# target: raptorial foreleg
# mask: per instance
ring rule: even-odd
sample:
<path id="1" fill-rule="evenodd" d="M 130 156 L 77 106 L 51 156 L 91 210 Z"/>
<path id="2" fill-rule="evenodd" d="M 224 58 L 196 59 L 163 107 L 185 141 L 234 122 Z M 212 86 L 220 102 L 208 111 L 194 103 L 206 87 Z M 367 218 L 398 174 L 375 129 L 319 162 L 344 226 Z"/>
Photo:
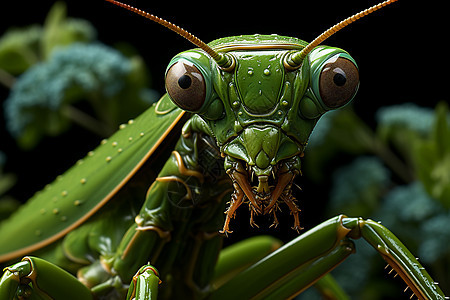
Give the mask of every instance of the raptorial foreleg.
<path id="1" fill-rule="evenodd" d="M 229 225 L 230 221 L 234 218 L 235 214 L 236 211 L 243 202 L 244 194 L 244 193 L 241 189 L 237 183 L 233 183 L 234 187 L 234 191 L 232 195 L 231 196 L 231 201 L 229 207 L 225 213 L 226 214 L 226 218 L 224 224 L 223 229 L 219 232 L 223 234 L 231 233 L 234 232 L 229 230 Z"/>
<path id="2" fill-rule="evenodd" d="M 73 276 L 59 267 L 39 258 L 26 256 L 22 261 L 4 269 L 4 273 L 0 280 L 0 299 L 57 299 L 73 300 L 84 299 L 93 299 L 91 291 Z"/>

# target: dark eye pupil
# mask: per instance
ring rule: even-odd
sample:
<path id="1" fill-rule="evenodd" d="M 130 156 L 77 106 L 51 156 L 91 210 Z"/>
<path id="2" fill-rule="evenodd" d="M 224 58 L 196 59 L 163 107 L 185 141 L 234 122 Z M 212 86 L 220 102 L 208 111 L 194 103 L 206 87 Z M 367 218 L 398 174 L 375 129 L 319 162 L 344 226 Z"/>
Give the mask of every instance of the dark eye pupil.
<path id="1" fill-rule="evenodd" d="M 338 108 L 349 102 L 355 94 L 359 85 L 359 73 L 357 67 L 351 60 L 341 57 L 336 58 L 332 57 L 322 68 L 319 80 L 319 91 L 321 99 L 326 107 L 332 109 Z"/>
<path id="2" fill-rule="evenodd" d="M 182 89 L 186 89 L 190 87 L 192 82 L 192 79 L 187 75 L 182 75 L 178 80 L 178 84 Z"/>
<path id="3" fill-rule="evenodd" d="M 337 68 L 334 70 L 335 74 L 333 78 L 333 82 L 338 86 L 344 86 L 347 80 L 345 73 L 341 70 L 343 69 Z"/>

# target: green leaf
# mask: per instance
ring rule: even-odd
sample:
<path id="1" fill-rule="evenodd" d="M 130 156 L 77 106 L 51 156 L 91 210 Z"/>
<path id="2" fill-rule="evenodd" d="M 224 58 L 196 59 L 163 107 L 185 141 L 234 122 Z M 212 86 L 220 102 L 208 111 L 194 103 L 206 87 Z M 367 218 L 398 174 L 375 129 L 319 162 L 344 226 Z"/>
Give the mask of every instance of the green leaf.
<path id="1" fill-rule="evenodd" d="M 0 196 L 0 221 L 5 219 L 7 218 L 15 211 L 20 207 L 21 203 L 17 200 L 16 200 L 11 197 L 7 196 Z"/>
<path id="2" fill-rule="evenodd" d="M 44 24 L 44 32 L 42 38 L 41 45 L 42 53 L 45 58 L 49 58 L 51 54 L 56 48 L 69 45 L 78 42 L 83 42 L 85 43 L 94 41 L 96 37 L 96 29 L 87 21 L 79 19 L 72 19 L 67 17 L 67 10 L 65 2 L 56 2 L 52 7 L 48 14 Z"/>
<path id="3" fill-rule="evenodd" d="M 62 2 L 56 2 L 52 7 L 46 19 L 44 26 L 38 25 L 34 25 L 24 28 L 13 28 L 8 30 L 0 39 L 0 69 L 7 73 L 14 75 L 18 75 L 24 72 L 30 67 L 43 59 L 49 58 L 55 48 L 69 45 L 76 42 L 91 42 L 95 40 L 96 36 L 96 30 L 88 21 L 80 19 L 75 19 L 67 18 L 66 5 Z"/>
<path id="4" fill-rule="evenodd" d="M 431 264 L 448 259 L 450 251 L 450 244 L 447 242 L 450 238 L 450 228 L 448 225 L 450 221 L 450 215 L 447 213 L 443 213 L 435 216 L 427 221 L 422 223 L 423 239 L 419 246 L 419 251 L 420 257 L 426 264 Z"/>
<path id="5" fill-rule="evenodd" d="M 66 7 L 65 3 L 58 1 L 53 5 L 48 14 L 45 21 L 44 26 L 44 34 L 42 40 L 42 51 L 45 57 L 49 57 L 55 45 L 58 45 L 59 36 L 61 35 L 60 29 L 67 16 Z"/>
<path id="6" fill-rule="evenodd" d="M 16 75 L 22 73 L 32 65 L 39 61 L 39 42 L 42 32 L 41 26 L 37 25 L 33 25 L 28 27 L 20 29 L 9 29 L 0 39 L 0 68 L 9 73 Z"/>
<path id="7" fill-rule="evenodd" d="M 424 185 L 428 193 L 434 198 L 440 201 L 446 208 L 450 208 L 450 130 L 447 118 L 448 112 L 448 108 L 446 103 L 440 103 L 436 109 L 436 118 L 432 132 L 431 137 L 422 141 L 416 141 L 413 151 L 413 157 L 415 169 L 417 175 Z"/>
<path id="8" fill-rule="evenodd" d="M 346 152 L 357 154 L 364 153 L 372 145 L 370 129 L 368 127 L 356 114 L 350 106 L 337 111 L 329 112 L 322 116 L 318 122 L 311 135 L 308 146 L 309 147 L 313 148 L 332 145 Z"/>
<path id="9" fill-rule="evenodd" d="M 436 143 L 438 153 L 436 154 L 443 156 L 447 155 L 450 151 L 450 130 L 447 118 L 448 114 L 448 108 L 447 103 L 441 101 L 436 108 L 436 121 L 434 125 L 433 132 L 433 138 Z"/>
<path id="10" fill-rule="evenodd" d="M 421 140 L 428 137 L 432 131 L 434 119 L 434 113 L 431 108 L 421 107 L 411 103 L 405 103 L 398 105 L 394 105 L 380 108 L 376 113 L 376 117 L 378 124 L 376 131 L 377 136 L 385 145 L 389 145 L 396 149 L 396 151 L 400 153 L 404 161 L 411 163 L 412 149 L 411 145 L 415 144 L 417 140 Z"/>
<path id="11" fill-rule="evenodd" d="M 305 154 L 307 158 L 304 162 L 304 164 L 308 177 L 316 181 L 322 180 L 324 175 L 324 169 L 330 160 L 342 153 L 349 153 L 355 155 L 371 153 L 374 146 L 374 135 L 371 130 L 356 114 L 350 106 L 346 108 L 329 112 L 322 116 L 315 127 L 309 139 Z"/>
<path id="12" fill-rule="evenodd" d="M 0 168 L 0 195 L 2 195 L 8 191 L 16 182 L 16 176 L 12 174 L 2 174 Z"/>
<path id="13" fill-rule="evenodd" d="M 354 154 L 361 154 L 367 152 L 367 150 L 371 148 L 373 144 L 373 135 L 370 128 L 359 118 L 353 110 L 348 108 L 340 111 L 340 113 L 334 118 L 333 127 L 331 134 L 331 139 L 344 151 Z"/>
<path id="14" fill-rule="evenodd" d="M 333 175 L 333 181 L 330 196 L 330 208 L 333 214 L 345 213 L 349 215 L 368 216 L 376 209 L 379 204 L 382 193 L 385 191 L 390 183 L 390 172 L 377 157 L 367 156 L 360 156 L 351 163 L 336 170 Z"/>
<path id="15" fill-rule="evenodd" d="M 0 150 L 0 221 L 6 218 L 20 206 L 20 202 L 12 198 L 11 196 L 5 195 L 15 184 L 17 180 L 16 176 L 13 174 L 3 172 L 3 167 L 6 160 L 5 154 Z"/>

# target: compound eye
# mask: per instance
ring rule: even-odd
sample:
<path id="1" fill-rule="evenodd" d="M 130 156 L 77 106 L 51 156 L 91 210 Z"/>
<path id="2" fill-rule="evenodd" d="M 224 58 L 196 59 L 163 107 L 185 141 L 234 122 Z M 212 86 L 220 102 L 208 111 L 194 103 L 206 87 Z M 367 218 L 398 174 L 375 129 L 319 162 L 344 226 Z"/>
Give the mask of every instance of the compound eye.
<path id="1" fill-rule="evenodd" d="M 342 57 L 328 59 L 330 62 L 325 63 L 322 69 L 319 80 L 319 90 L 322 101 L 328 108 L 338 108 L 348 103 L 355 95 L 359 85 L 359 73 L 355 64 L 348 59 Z"/>
<path id="2" fill-rule="evenodd" d="M 200 71 L 193 63 L 183 60 L 179 60 L 172 65 L 167 72 L 165 82 L 167 91 L 170 97 L 181 109 L 194 112 L 200 110 L 205 101 L 206 95 L 206 86 L 204 77 Z"/>

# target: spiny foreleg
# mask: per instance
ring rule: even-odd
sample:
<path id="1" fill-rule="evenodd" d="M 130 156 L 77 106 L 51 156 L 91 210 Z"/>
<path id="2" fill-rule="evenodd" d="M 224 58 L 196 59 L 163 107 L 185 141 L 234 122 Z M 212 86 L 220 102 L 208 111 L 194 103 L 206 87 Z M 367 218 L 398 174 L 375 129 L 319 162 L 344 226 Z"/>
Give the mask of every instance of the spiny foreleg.
<path id="1" fill-rule="evenodd" d="M 303 229 L 300 225 L 299 218 L 299 212 L 301 211 L 297 206 L 295 197 L 293 197 L 291 189 L 286 189 L 284 193 L 282 194 L 281 198 L 286 204 L 289 207 L 290 211 L 294 218 L 294 226 L 291 228 L 295 230 L 299 233 Z"/>
<path id="2" fill-rule="evenodd" d="M 225 211 L 226 217 L 224 224 L 223 229 L 219 232 L 223 234 L 223 233 L 228 234 L 234 232 L 229 230 L 229 224 L 230 222 L 235 216 L 236 211 L 243 202 L 244 194 L 238 183 L 234 182 L 233 184 L 234 190 L 231 196 L 231 201 L 230 201 L 228 209 Z"/>

